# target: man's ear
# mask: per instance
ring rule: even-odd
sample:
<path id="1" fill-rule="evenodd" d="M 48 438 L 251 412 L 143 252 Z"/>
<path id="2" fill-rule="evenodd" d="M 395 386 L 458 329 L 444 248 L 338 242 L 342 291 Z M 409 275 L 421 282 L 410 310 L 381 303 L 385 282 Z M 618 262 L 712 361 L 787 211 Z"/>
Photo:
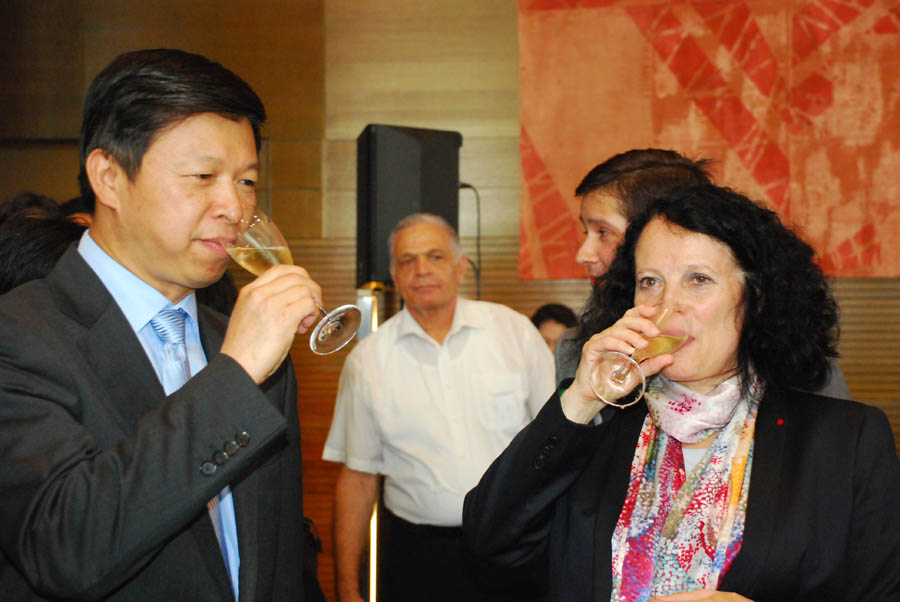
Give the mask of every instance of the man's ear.
<path id="1" fill-rule="evenodd" d="M 85 163 L 85 171 L 96 198 L 96 202 L 117 211 L 120 205 L 123 184 L 128 180 L 124 170 L 115 158 L 108 152 L 100 148 L 96 148 L 88 154 Z"/>

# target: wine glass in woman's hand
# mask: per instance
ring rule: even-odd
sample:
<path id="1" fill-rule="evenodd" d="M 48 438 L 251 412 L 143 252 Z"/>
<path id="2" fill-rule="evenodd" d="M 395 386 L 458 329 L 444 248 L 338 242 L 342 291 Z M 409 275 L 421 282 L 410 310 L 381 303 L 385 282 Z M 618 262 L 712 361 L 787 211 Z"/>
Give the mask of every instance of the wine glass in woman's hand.
<path id="1" fill-rule="evenodd" d="M 637 402 L 643 395 L 646 389 L 646 379 L 640 367 L 639 362 L 668 353 L 673 353 L 684 344 L 689 334 L 683 330 L 673 329 L 668 325 L 673 313 L 669 307 L 660 307 L 653 321 L 659 330 L 659 335 L 648 339 L 647 347 L 634 350 L 630 356 L 616 351 L 606 351 L 601 353 L 600 359 L 591 371 L 590 384 L 595 395 L 606 404 L 618 407 L 627 407 Z M 631 391 L 631 396 L 624 397 Z M 626 399 L 624 403 L 619 400 Z"/>

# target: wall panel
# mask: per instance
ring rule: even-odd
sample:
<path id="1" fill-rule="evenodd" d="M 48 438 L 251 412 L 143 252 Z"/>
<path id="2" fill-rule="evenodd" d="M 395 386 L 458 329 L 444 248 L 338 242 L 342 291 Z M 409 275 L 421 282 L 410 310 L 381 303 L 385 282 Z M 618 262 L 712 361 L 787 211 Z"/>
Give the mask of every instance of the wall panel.
<path id="1" fill-rule="evenodd" d="M 0 5 L 0 46 L 4 49 L 0 65 L 0 140 L 31 138 L 56 139 L 78 137 L 83 97 L 84 65 L 82 61 L 83 48 L 82 3 L 70 0 L 61 0 L 57 2 L 34 2 L 30 0 L 4 0 Z"/>
<path id="2" fill-rule="evenodd" d="M 0 143 L 0 201 L 7 198 L 20 191 L 29 190 L 47 195 L 62 201 L 78 196 L 79 190 L 77 178 L 78 170 L 78 148 L 76 140 L 68 143 L 64 142 L 32 143 Z"/>

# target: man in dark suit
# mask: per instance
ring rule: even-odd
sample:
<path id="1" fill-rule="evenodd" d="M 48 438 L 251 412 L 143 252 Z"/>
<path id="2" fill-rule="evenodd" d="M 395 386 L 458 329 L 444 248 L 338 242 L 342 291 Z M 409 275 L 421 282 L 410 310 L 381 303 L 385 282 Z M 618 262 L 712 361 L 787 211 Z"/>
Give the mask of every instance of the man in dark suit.
<path id="1" fill-rule="evenodd" d="M 196 303 L 194 291 L 219 279 L 230 261 L 224 247 L 235 237 L 238 220 L 254 205 L 263 105 L 251 88 L 231 71 L 200 56 L 172 50 L 130 52 L 115 59 L 92 83 L 86 98 L 80 153 L 82 194 L 95 198 L 96 210 L 90 230 L 67 251 L 48 278 L 32 281 L 0 297 L 0 457 L 0 592 L 8 600 L 81 599 L 143 601 L 302 600 L 302 531 L 301 471 L 296 379 L 287 353 L 294 335 L 313 325 L 320 289 L 301 267 L 275 266 L 242 290 L 230 319 Z M 159 318 L 177 317 L 161 328 Z"/>

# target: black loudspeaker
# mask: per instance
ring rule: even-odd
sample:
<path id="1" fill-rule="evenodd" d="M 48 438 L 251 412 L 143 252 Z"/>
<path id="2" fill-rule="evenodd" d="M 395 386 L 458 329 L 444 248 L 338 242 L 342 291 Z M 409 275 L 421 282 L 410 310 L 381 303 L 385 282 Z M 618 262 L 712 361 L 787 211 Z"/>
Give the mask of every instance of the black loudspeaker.
<path id="1" fill-rule="evenodd" d="M 371 282 L 390 283 L 388 239 L 392 229 L 401 219 L 413 213 L 424 212 L 440 215 L 458 232 L 459 180 L 459 149 L 462 144 L 462 135 L 458 132 L 373 124 L 368 124 L 357 139 L 357 288 Z"/>

